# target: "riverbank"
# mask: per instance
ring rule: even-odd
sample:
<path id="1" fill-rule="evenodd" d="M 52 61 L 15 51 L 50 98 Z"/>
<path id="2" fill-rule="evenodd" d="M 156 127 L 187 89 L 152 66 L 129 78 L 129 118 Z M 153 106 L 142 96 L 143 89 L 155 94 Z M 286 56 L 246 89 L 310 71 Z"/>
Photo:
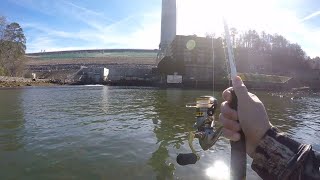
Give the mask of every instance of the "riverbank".
<path id="1" fill-rule="evenodd" d="M 212 90 L 212 84 L 208 84 L 207 82 L 189 83 L 184 84 L 174 85 L 161 84 L 150 81 L 142 80 L 121 80 L 117 81 L 108 81 L 100 84 L 110 86 L 130 86 L 157 87 L 161 89 L 174 88 L 189 89 L 193 89 Z M 0 88 L 24 87 L 29 86 L 46 86 L 69 85 L 85 85 L 84 83 L 66 82 L 68 81 L 45 79 L 38 79 L 34 80 L 30 78 L 14 77 L 0 76 Z M 289 85 L 284 86 L 279 83 L 270 83 L 272 84 L 264 83 L 259 85 L 255 84 L 251 82 L 245 82 L 245 83 L 250 91 L 255 91 L 278 92 L 298 92 L 302 93 L 319 92 L 319 89 L 308 87 L 302 87 L 294 88 L 287 86 Z M 228 82 L 222 83 L 215 83 L 214 88 L 216 90 L 223 90 L 230 86 Z"/>
<path id="2" fill-rule="evenodd" d="M 30 78 L 16 77 L 14 77 L 0 76 L 0 88 L 9 87 L 16 87 L 33 86 L 48 86 L 61 85 L 61 83 L 47 79 L 38 79 L 34 80 Z"/>

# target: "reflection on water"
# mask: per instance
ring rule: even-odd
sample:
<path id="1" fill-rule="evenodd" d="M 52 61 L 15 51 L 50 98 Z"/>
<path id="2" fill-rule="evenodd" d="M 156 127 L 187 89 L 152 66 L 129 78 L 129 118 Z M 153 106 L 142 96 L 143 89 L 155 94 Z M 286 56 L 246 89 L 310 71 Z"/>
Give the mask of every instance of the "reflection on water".
<path id="1" fill-rule="evenodd" d="M 154 130 L 159 147 L 152 155 L 150 159 L 149 163 L 157 174 L 157 179 L 172 179 L 174 174 L 175 166 L 173 161 L 171 156 L 171 162 L 167 162 L 167 159 L 170 158 L 168 148 L 170 146 L 174 148 L 179 149 L 181 145 L 186 139 L 185 132 L 190 131 L 193 123 L 187 110 L 183 105 L 185 101 L 183 95 L 183 91 L 179 89 L 174 89 L 170 90 L 160 90 L 154 92 L 154 110 L 157 114 Z"/>
<path id="2" fill-rule="evenodd" d="M 228 140 L 221 138 L 214 147 L 207 151 L 201 151 L 198 142 L 194 142 L 195 147 L 202 159 L 196 165 L 184 166 L 179 166 L 175 161 L 177 154 L 190 152 L 186 138 L 187 132 L 191 131 L 194 120 L 194 109 L 185 108 L 186 103 L 194 102 L 195 98 L 204 95 L 213 95 L 210 91 L 183 90 L 177 89 L 160 90 L 151 88 L 131 88 L 99 86 L 65 86 L 61 87 L 12 89 L 8 90 L 0 90 L 0 164 L 1 170 L 0 179 L 218 179 L 227 179 L 230 156 L 230 148 Z M 299 141 L 313 144 L 315 148 L 319 148 L 320 112 L 320 97 L 316 94 L 310 94 L 292 99 L 293 94 L 279 94 L 258 92 L 258 95 L 265 104 L 272 123 Z M 248 179 L 258 179 L 257 175 L 250 168 L 251 159 L 248 161 Z M 220 92 L 216 92 L 215 95 L 221 103 Z"/>

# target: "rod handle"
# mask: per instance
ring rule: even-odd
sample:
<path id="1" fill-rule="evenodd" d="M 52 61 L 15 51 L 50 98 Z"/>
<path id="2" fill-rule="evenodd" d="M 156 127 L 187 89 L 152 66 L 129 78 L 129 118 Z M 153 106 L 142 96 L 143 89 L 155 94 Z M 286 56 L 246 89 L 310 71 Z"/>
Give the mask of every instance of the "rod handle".
<path id="1" fill-rule="evenodd" d="M 246 178 L 246 149 L 245 136 L 242 130 L 238 133 L 240 133 L 240 140 L 236 142 L 232 141 L 230 141 L 231 147 L 231 179 L 234 180 L 245 180 Z M 234 90 L 231 90 L 232 100 L 230 104 L 229 103 L 230 108 L 231 108 L 237 111 L 238 104 L 238 100 Z"/>

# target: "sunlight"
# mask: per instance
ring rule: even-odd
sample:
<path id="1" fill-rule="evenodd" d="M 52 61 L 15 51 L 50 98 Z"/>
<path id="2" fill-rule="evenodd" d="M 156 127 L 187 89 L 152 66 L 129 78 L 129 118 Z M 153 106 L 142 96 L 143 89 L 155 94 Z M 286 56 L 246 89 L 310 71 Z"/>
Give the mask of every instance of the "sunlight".
<path id="1" fill-rule="evenodd" d="M 213 34 L 217 37 L 221 36 L 224 32 L 222 20 L 223 15 L 226 18 L 230 28 L 235 27 L 239 33 L 252 29 L 256 30 L 258 32 L 264 31 L 270 34 L 281 34 L 286 36 L 289 41 L 294 42 L 306 47 L 306 52 L 312 56 L 317 55 L 319 45 L 320 45 L 319 37 L 320 31 L 315 31 L 314 28 L 306 26 L 306 24 L 302 23 L 303 19 L 314 16 L 318 12 L 314 12 L 306 16 L 302 17 L 294 10 L 287 7 L 292 2 L 288 0 L 281 1 L 277 0 L 259 1 L 261 0 L 181 0 L 177 0 L 177 35 L 191 35 L 204 36 L 208 34 Z"/>
<path id="2" fill-rule="evenodd" d="M 230 179 L 230 171 L 228 166 L 222 161 L 215 161 L 215 163 L 210 167 L 206 169 L 206 175 L 211 178 L 214 179 L 225 180 Z"/>
<path id="3" fill-rule="evenodd" d="M 279 19 L 280 18 L 275 15 L 280 13 L 274 13 L 277 9 L 276 4 L 273 0 L 266 2 L 257 1 L 253 0 L 245 0 L 241 1 L 235 0 L 223 0 L 225 1 L 217 0 L 177 0 L 177 24 L 177 28 L 178 34 L 190 35 L 195 34 L 202 36 L 208 33 L 215 33 L 219 36 L 223 31 L 222 19 L 225 17 L 230 25 L 230 27 L 235 27 L 239 30 L 246 30 L 250 28 L 255 28 L 258 30 L 262 29 L 267 30 L 273 28 L 269 24 L 274 24 L 274 20 Z"/>

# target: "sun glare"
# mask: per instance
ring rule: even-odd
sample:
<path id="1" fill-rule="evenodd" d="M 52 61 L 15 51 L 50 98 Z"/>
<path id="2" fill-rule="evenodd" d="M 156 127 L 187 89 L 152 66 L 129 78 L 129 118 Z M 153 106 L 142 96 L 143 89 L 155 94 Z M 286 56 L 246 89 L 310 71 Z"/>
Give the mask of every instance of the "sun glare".
<path id="1" fill-rule="evenodd" d="M 222 161 L 216 161 L 212 166 L 206 169 L 206 174 L 209 178 L 214 179 L 222 180 L 226 180 L 230 179 L 230 171 L 228 166 Z"/>
<path id="2" fill-rule="evenodd" d="M 239 30 L 246 30 L 250 28 L 264 29 L 269 28 L 270 21 L 275 18 L 272 14 L 273 9 L 275 5 L 272 0 L 272 3 L 264 4 L 264 2 L 253 0 L 241 0 L 243 1 L 235 0 L 178 0 L 177 3 L 177 21 L 178 27 L 177 25 L 178 34 L 190 35 L 195 34 L 202 36 L 208 33 L 217 33 L 219 36 L 223 31 L 223 25 L 222 21 L 223 17 L 226 18 L 231 27 L 235 27 Z"/>

